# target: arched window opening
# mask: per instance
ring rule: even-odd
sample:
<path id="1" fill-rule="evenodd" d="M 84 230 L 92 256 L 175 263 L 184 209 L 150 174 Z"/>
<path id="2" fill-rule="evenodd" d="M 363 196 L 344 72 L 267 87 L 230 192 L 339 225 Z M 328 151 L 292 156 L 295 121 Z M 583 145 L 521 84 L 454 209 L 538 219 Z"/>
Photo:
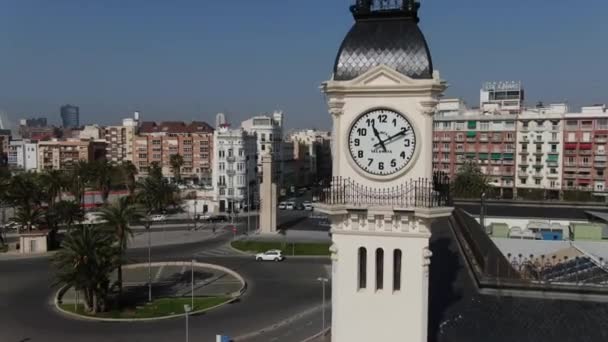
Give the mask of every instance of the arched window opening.
<path id="1" fill-rule="evenodd" d="M 365 289 L 367 286 L 367 272 L 366 274 L 367 266 L 367 253 L 366 248 L 362 247 L 360 247 L 358 253 L 358 288 L 361 289 Z"/>
<path id="2" fill-rule="evenodd" d="M 383 289 L 384 270 L 383 265 L 384 267 L 384 253 L 383 249 L 379 248 L 376 251 L 376 290 L 380 290 Z"/>
<path id="3" fill-rule="evenodd" d="M 394 249 L 393 260 L 393 291 L 397 291 L 401 290 L 401 278 L 402 258 L 402 254 L 401 250 L 397 249 L 395 251 Z"/>

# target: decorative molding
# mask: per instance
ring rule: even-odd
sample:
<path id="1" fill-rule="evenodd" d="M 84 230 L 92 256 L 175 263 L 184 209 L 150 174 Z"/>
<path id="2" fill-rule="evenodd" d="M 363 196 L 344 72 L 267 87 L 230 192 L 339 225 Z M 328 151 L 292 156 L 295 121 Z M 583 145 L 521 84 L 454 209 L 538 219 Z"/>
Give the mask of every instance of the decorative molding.
<path id="1" fill-rule="evenodd" d="M 401 227 L 401 231 L 406 232 L 407 232 L 410 230 L 409 215 L 401 215 L 400 218 Z"/>
<path id="2" fill-rule="evenodd" d="M 429 273 L 429 269 L 431 262 L 431 258 L 433 254 L 428 247 L 426 247 L 422 250 L 422 254 L 423 258 L 422 263 L 424 275 L 428 278 Z"/>
<path id="3" fill-rule="evenodd" d="M 439 102 L 436 98 L 431 100 L 421 101 L 419 103 L 420 112 L 429 116 L 433 116 L 436 112 L 436 108 Z"/>
<path id="4" fill-rule="evenodd" d="M 344 112 L 344 107 L 345 103 L 342 97 L 329 97 L 328 102 L 329 111 L 332 116 L 336 117 L 340 117 Z"/>
<path id="5" fill-rule="evenodd" d="M 330 246 L 329 251 L 331 255 L 331 260 L 333 261 L 337 261 L 338 259 L 338 248 L 336 244 L 334 243 Z"/>

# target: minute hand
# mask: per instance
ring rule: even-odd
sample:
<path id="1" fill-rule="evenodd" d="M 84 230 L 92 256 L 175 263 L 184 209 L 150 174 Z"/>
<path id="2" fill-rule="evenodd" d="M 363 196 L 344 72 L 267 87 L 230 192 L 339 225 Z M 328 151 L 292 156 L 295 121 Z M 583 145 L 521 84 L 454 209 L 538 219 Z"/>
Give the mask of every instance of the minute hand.
<path id="1" fill-rule="evenodd" d="M 377 147 L 381 145 L 381 144 L 385 144 L 387 142 L 391 141 L 396 138 L 402 135 L 404 135 L 410 130 L 403 130 L 398 133 L 394 134 L 393 136 L 389 137 L 386 139 L 374 145 L 374 147 Z"/>

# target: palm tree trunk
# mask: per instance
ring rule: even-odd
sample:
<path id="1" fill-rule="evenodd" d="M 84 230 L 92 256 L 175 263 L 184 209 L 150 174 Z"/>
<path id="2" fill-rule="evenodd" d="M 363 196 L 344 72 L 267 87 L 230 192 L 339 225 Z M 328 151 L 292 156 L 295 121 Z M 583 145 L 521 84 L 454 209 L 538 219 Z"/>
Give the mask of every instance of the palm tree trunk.
<path id="1" fill-rule="evenodd" d="M 117 271 L 117 279 L 119 287 L 119 299 L 122 295 L 122 260 L 119 260 L 119 263 Z"/>

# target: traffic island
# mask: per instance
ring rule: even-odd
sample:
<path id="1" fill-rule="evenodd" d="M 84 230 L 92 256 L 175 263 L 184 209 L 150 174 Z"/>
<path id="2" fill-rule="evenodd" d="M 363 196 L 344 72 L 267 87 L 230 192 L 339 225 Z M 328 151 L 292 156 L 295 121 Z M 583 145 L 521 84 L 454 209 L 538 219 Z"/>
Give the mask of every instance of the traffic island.
<path id="1" fill-rule="evenodd" d="M 243 278 L 237 273 L 227 268 L 211 264 L 192 262 L 160 262 L 149 264 L 135 264 L 123 266 L 123 294 L 119 298 L 117 292 L 112 295 L 103 312 L 95 314 L 86 311 L 82 298 L 82 293 L 66 286 L 59 290 L 55 298 L 56 309 L 63 314 L 75 318 L 103 321 L 145 321 L 174 318 L 185 315 L 184 304 L 193 307 L 188 315 L 196 315 L 235 301 L 246 291 L 246 284 Z M 152 279 L 152 301 L 149 301 L 149 284 L 148 279 Z"/>

